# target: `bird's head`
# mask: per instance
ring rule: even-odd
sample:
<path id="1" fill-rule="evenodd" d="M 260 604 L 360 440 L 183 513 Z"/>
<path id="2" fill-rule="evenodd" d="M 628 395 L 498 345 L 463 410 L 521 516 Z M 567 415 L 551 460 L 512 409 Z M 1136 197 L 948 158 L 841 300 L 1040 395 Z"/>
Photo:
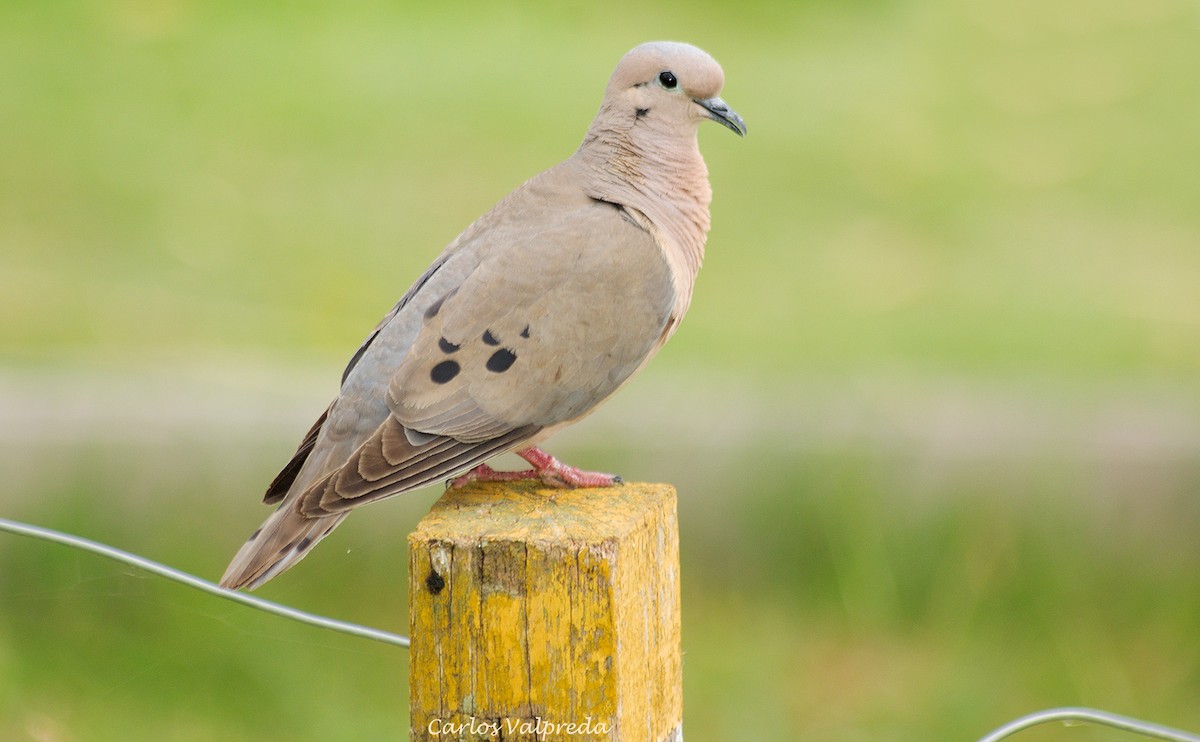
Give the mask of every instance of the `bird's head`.
<path id="1" fill-rule="evenodd" d="M 690 123 L 689 131 L 702 120 L 711 119 L 743 136 L 747 133 L 743 119 L 718 96 L 724 83 L 724 75 L 720 66 L 709 54 L 694 46 L 685 43 L 660 41 L 647 43 L 635 47 L 620 60 L 607 87 L 604 108 L 633 127 L 642 125 L 654 128 L 679 129 L 681 125 Z"/>

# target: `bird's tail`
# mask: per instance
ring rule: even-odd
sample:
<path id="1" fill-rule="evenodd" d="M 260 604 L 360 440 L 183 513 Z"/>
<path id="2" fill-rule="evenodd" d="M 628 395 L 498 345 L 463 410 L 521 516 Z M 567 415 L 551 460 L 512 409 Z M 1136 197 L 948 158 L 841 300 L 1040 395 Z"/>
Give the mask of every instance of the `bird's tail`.
<path id="1" fill-rule="evenodd" d="M 297 563 L 310 552 L 313 546 L 332 531 L 342 520 L 348 512 L 307 518 L 286 502 L 274 512 L 240 549 L 231 562 L 220 582 L 220 586 L 231 589 L 245 588 L 253 590 Z"/>

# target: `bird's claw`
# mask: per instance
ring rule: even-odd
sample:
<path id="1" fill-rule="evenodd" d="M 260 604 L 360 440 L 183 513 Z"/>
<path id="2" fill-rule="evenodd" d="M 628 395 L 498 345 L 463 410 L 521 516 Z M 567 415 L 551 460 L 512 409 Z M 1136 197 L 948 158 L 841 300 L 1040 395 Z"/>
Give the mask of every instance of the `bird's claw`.
<path id="1" fill-rule="evenodd" d="M 518 471 L 496 471 L 486 464 L 481 464 L 464 474 L 447 481 L 447 489 L 455 489 L 474 482 L 505 482 L 538 480 L 548 487 L 567 489 L 585 487 L 606 487 L 625 484 L 620 476 L 606 473 L 585 471 L 565 464 L 544 451 L 535 447 L 515 452 L 533 465 L 533 469 Z"/>

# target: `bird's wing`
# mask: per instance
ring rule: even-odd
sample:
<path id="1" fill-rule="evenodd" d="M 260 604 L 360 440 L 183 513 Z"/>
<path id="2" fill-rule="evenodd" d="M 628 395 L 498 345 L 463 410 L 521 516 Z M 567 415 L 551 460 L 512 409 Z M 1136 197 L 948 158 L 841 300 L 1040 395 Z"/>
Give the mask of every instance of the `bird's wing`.
<path id="1" fill-rule="evenodd" d="M 542 430 L 583 416 L 614 391 L 658 348 L 675 299 L 670 270 L 654 238 L 615 207 L 580 196 L 536 214 L 528 212 L 540 199 L 530 198 L 507 203 L 513 216 L 502 215 L 454 255 L 472 255 L 472 268 L 456 286 L 430 279 L 409 305 L 422 309 L 415 335 L 407 347 L 389 348 L 382 332 L 360 362 L 385 365 L 389 357 L 396 359 L 384 402 L 389 413 L 364 442 L 339 466 L 301 493 L 298 508 L 308 516 L 336 513 L 461 472 L 493 455 L 516 447 Z M 336 423 L 334 410 L 326 425 Z"/>

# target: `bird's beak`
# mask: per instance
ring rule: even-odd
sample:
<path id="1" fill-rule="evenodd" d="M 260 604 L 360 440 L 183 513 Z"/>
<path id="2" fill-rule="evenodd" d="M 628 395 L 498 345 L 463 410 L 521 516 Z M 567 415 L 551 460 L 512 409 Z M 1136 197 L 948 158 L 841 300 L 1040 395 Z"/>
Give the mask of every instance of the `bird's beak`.
<path id="1" fill-rule="evenodd" d="M 741 116 L 727 106 L 725 102 L 719 97 L 713 97 L 708 99 L 694 100 L 697 104 L 706 110 L 709 118 L 727 127 L 743 137 L 747 134 L 746 125 Z"/>

